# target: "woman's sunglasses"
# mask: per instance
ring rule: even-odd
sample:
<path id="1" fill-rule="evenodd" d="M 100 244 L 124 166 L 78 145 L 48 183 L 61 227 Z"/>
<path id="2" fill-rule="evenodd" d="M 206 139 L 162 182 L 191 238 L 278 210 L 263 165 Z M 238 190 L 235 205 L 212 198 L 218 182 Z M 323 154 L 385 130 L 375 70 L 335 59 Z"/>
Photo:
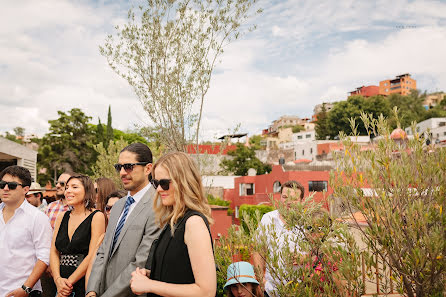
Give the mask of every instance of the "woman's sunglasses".
<path id="1" fill-rule="evenodd" d="M 153 179 L 152 178 L 151 183 L 156 190 L 159 187 L 157 186 L 161 186 L 162 189 L 166 191 L 169 190 L 169 186 L 170 186 L 171 179 L 164 179 L 156 180 L 158 179 Z"/>
<path id="2" fill-rule="evenodd" d="M 135 165 L 146 165 L 149 163 L 147 162 L 136 162 L 138 163 L 133 163 L 119 164 L 115 164 L 114 167 L 118 173 L 120 172 L 122 168 L 128 173 L 130 173 L 133 169 Z"/>
<path id="3" fill-rule="evenodd" d="M 12 182 L 0 181 L 0 189 L 4 189 L 6 185 L 8 185 L 8 189 L 11 190 L 15 190 L 17 187 L 19 185 L 23 187 L 23 184 L 18 183 L 16 182 Z"/>

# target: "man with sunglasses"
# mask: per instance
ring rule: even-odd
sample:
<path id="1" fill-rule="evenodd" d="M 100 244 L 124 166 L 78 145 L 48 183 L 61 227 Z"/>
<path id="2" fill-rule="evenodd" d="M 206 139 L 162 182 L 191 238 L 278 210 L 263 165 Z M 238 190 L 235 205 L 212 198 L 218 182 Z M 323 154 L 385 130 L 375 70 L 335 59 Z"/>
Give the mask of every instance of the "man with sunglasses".
<path id="1" fill-rule="evenodd" d="M 1 274 L 0 281 L 0 296 L 13 297 L 22 297 L 29 296 L 36 297 L 41 296 L 42 289 L 39 279 L 46 269 L 49 263 L 49 254 L 51 243 L 52 230 L 47 216 L 26 201 L 25 196 L 28 191 L 31 184 L 31 175 L 28 169 L 16 165 L 5 168 L 0 174 L 0 196 L 2 200 L 0 204 L 0 270 Z"/>
<path id="2" fill-rule="evenodd" d="M 160 231 L 152 208 L 155 189 L 151 187 L 149 182 L 152 165 L 152 153 L 146 145 L 141 143 L 133 143 L 123 149 L 120 153 L 118 163 L 114 166 L 122 181 L 124 189 L 128 191 L 127 195 L 115 203 L 110 213 L 109 221 L 104 239 L 98 250 L 88 283 L 86 297 L 100 296 L 109 297 L 118 297 L 134 296 L 130 288 L 131 273 L 138 267 L 145 267 L 152 243 L 158 236 Z"/>
<path id="3" fill-rule="evenodd" d="M 66 212 L 69 208 L 64 195 L 65 191 L 65 187 L 67 180 L 74 174 L 70 172 L 63 172 L 59 177 L 56 183 L 56 196 L 57 200 L 49 204 L 46 213 L 50 220 L 51 226 L 54 230 L 54 226 L 57 216 L 61 213 Z"/>

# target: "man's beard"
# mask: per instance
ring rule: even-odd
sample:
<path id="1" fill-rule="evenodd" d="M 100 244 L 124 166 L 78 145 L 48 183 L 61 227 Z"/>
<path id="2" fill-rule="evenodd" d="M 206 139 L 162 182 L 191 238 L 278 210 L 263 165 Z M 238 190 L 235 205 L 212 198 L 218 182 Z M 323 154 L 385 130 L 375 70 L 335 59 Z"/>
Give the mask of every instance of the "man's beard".
<path id="1" fill-rule="evenodd" d="M 62 195 L 56 194 L 56 196 L 57 200 L 61 200 L 65 199 L 65 197 L 63 193 Z"/>

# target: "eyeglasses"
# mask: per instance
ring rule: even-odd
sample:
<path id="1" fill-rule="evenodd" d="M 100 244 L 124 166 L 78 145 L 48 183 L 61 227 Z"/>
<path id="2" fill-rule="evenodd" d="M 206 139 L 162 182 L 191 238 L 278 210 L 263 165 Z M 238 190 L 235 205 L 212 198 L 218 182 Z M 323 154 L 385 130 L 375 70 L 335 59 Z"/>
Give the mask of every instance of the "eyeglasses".
<path id="1" fill-rule="evenodd" d="M 119 164 L 115 164 L 114 167 L 118 173 L 119 172 L 120 172 L 122 168 L 128 173 L 130 173 L 135 165 L 146 165 L 150 163 L 148 162 L 136 162 L 138 163 L 133 163 Z"/>
<path id="2" fill-rule="evenodd" d="M 19 185 L 23 187 L 25 185 L 16 182 L 12 182 L 0 181 L 0 189 L 4 189 L 6 185 L 8 185 L 8 189 L 11 190 L 15 190 L 17 187 Z"/>
<path id="3" fill-rule="evenodd" d="M 105 208 L 105 210 L 107 213 L 110 212 L 113 206 L 106 205 Z"/>
<path id="4" fill-rule="evenodd" d="M 162 189 L 166 191 L 169 190 L 169 186 L 170 186 L 171 179 L 164 179 L 156 180 L 158 179 L 153 179 L 152 178 L 151 183 L 156 190 L 159 187 L 157 186 L 161 186 Z"/>
<path id="5" fill-rule="evenodd" d="M 57 181 L 56 183 L 56 187 L 58 183 L 59 184 L 63 187 L 64 187 L 66 183 L 63 181 Z"/>

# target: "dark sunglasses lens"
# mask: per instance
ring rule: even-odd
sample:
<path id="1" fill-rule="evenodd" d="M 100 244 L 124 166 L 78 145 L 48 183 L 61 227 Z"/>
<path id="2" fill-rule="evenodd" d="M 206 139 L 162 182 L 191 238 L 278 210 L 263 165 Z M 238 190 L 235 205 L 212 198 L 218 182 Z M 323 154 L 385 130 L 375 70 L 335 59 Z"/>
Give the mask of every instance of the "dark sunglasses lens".
<path id="1" fill-rule="evenodd" d="M 120 172 L 122 167 L 122 165 L 120 164 L 115 164 L 114 167 L 117 172 Z"/>
<path id="2" fill-rule="evenodd" d="M 162 189 L 166 191 L 169 190 L 170 181 L 167 179 L 161 179 L 159 182 L 160 185 Z"/>
<path id="3" fill-rule="evenodd" d="M 65 187 L 65 182 L 61 182 L 58 181 L 57 180 L 56 185 L 59 184 L 63 187 L 64 185 Z"/>
<path id="4" fill-rule="evenodd" d="M 132 171 L 134 166 L 133 164 L 123 164 L 124 170 L 127 172 Z"/>
<path id="5" fill-rule="evenodd" d="M 4 189 L 7 184 L 9 186 L 7 187 L 11 190 L 13 190 L 17 188 L 18 184 L 19 183 L 13 182 L 9 182 L 1 181 L 0 184 L 0 188 L 3 189 Z"/>

